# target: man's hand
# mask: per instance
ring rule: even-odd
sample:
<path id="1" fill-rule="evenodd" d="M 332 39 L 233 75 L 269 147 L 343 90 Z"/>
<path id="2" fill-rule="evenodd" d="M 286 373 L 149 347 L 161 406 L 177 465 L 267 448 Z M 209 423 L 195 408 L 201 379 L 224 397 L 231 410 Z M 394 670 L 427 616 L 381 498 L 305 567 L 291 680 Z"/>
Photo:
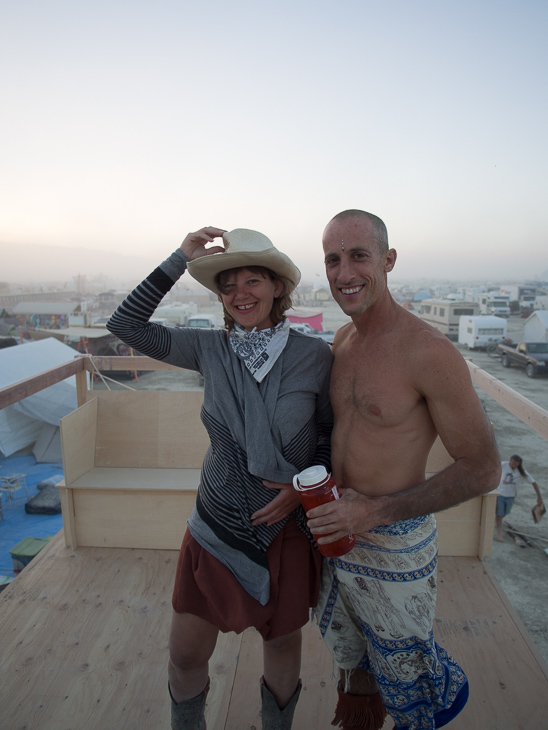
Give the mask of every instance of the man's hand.
<path id="1" fill-rule="evenodd" d="M 217 237 L 221 237 L 227 231 L 214 227 L 205 227 L 197 231 L 190 233 L 186 236 L 179 248 L 187 255 L 190 260 L 194 260 L 203 256 L 224 252 L 226 248 L 219 246 L 214 246 L 206 249 L 206 244 L 213 242 Z"/>
<path id="2" fill-rule="evenodd" d="M 358 535 L 364 533 L 381 524 L 380 514 L 381 498 L 372 499 L 350 488 L 338 488 L 342 498 L 319 506 L 307 511 L 308 527 L 316 538 L 319 544 L 327 544 L 335 541 L 350 534 Z M 323 539 L 321 535 L 329 535 Z"/>
<path id="3" fill-rule="evenodd" d="M 281 520 L 293 512 L 300 505 L 300 500 L 298 495 L 292 484 L 279 483 L 263 480 L 263 484 L 270 489 L 280 490 L 279 492 L 267 506 L 251 515 L 251 524 L 254 525 L 264 524 L 271 525 Z"/>

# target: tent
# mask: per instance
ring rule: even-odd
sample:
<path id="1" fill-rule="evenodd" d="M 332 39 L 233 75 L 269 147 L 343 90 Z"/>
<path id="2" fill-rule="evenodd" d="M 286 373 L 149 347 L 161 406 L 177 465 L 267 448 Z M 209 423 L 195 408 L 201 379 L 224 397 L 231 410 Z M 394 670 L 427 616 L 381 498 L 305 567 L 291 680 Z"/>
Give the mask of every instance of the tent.
<path id="1" fill-rule="evenodd" d="M 12 405 L 0 410 L 0 453 L 4 456 L 9 456 L 35 443 L 37 461 L 60 461 L 60 453 L 58 429 L 60 419 L 77 408 L 76 384 L 75 377 L 72 377 L 49 387 Z M 75 350 L 52 337 L 42 340 L 6 348 L 0 350 L 0 388 L 8 386 L 74 359 Z"/>
<path id="2" fill-rule="evenodd" d="M 534 311 L 527 319 L 524 325 L 523 338 L 525 342 L 548 342 L 548 311 Z"/>
<path id="3" fill-rule="evenodd" d="M 316 309 L 301 307 L 295 307 L 287 311 L 287 317 L 290 322 L 300 322 L 309 324 L 314 329 L 318 331 L 323 331 L 323 312 Z"/>

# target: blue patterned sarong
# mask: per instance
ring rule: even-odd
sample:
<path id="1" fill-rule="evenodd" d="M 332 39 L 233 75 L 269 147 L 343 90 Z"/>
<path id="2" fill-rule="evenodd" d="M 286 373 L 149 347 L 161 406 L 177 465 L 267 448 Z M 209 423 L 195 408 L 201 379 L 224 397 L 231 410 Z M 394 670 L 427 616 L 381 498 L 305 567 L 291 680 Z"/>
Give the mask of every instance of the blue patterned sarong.
<path id="1" fill-rule="evenodd" d="M 434 641 L 432 630 L 436 604 L 437 530 L 434 515 L 429 515 L 376 528 L 359 536 L 353 550 L 340 558 L 330 559 L 324 558 L 322 584 L 316 616 L 323 637 L 336 663 L 344 670 L 362 669 L 373 673 L 385 705 L 398 730 L 431 730 L 447 724 L 458 714 L 467 701 L 468 685 L 464 672 L 448 653 Z"/>

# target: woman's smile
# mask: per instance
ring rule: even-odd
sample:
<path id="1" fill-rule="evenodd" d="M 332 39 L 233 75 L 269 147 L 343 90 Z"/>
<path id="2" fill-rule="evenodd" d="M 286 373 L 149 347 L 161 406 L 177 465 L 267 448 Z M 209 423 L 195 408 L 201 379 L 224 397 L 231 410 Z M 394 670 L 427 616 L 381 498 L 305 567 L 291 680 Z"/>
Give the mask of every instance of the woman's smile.
<path id="1" fill-rule="evenodd" d="M 249 331 L 255 328 L 259 330 L 270 328 L 274 325 L 271 315 L 274 299 L 281 294 L 284 285 L 279 281 L 273 281 L 268 277 L 245 268 L 241 268 L 230 272 L 222 287 L 221 296 L 225 309 L 236 322 Z"/>

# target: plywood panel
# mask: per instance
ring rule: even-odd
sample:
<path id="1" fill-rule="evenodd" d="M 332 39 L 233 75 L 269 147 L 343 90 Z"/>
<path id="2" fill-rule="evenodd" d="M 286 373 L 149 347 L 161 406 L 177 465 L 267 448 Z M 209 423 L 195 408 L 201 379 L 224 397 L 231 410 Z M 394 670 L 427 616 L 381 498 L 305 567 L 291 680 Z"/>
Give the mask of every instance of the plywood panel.
<path id="1" fill-rule="evenodd" d="M 64 547 L 60 535 L 29 564 L 1 598 L 2 622 L 0 641 L 2 727 L 32 730 L 116 730 L 136 727 L 146 730 L 168 729 L 170 711 L 167 693 L 167 643 L 171 610 L 170 603 L 177 553 L 162 551 L 72 551 Z"/>
<path id="2" fill-rule="evenodd" d="M 63 521 L 63 528 L 65 539 L 65 544 L 73 549 L 74 549 L 78 546 L 76 531 L 73 495 L 72 488 L 64 488 L 64 482 L 61 482 L 59 486 L 59 491 Z"/>
<path id="3" fill-rule="evenodd" d="M 522 730 L 545 727 L 548 710 L 546 667 L 522 633 L 524 630 L 510 606 L 501 601 L 493 578 L 483 564 L 472 558 L 445 558 L 440 561 L 438 574 L 439 588 L 435 627 L 435 635 L 438 642 L 452 654 L 468 674 L 471 690 L 470 702 L 451 726 L 455 730 L 484 730 L 488 728 Z"/>
<path id="4" fill-rule="evenodd" d="M 482 560 L 487 556 L 491 555 L 495 521 L 496 496 L 496 492 L 494 491 L 482 497 L 482 507 L 480 523 L 480 536 L 478 552 L 478 557 Z"/>
<path id="5" fill-rule="evenodd" d="M 200 469 L 164 469 L 95 467 L 74 481 L 71 486 L 75 489 L 82 488 L 90 489 L 145 490 L 155 491 L 159 490 L 178 491 L 196 491 L 200 481 Z"/>
<path id="6" fill-rule="evenodd" d="M 195 504 L 196 494 L 191 492 L 172 492 L 166 491 L 146 492 L 74 489 L 73 494 L 75 517 L 75 526 L 78 545 L 115 548 L 138 548 L 179 550 L 186 527 L 186 522 Z"/>
<path id="7" fill-rule="evenodd" d="M 449 454 L 438 436 L 433 445 L 428 457 L 425 471 L 429 474 L 432 474 L 441 471 L 454 462 L 453 458 Z"/>
<path id="8" fill-rule="evenodd" d="M 171 612 L 170 599 L 177 556 L 174 551 L 85 548 L 75 551 L 65 548 L 60 534 L 29 565 L 0 596 L 0 673 L 0 704 L 5 727 L 32 730 L 119 730 L 125 728 L 156 730 L 169 727 L 169 700 L 167 690 L 167 641 Z M 544 728 L 547 713 L 548 671 L 488 570 L 476 558 L 440 558 L 435 634 L 438 641 L 459 661 L 467 673 L 471 688 L 469 704 L 451 724 L 452 730 L 467 730 Z M 262 647 L 256 631 L 248 630 L 241 638 L 231 634 L 221 636 L 210 664 L 212 687 L 205 710 L 211 730 L 240 730 L 259 726 L 259 677 L 262 672 Z M 303 688 L 293 727 L 297 730 L 329 730 L 335 702 L 335 683 L 330 658 L 314 623 L 304 627 L 302 678 Z M 391 730 L 393 723 L 387 720 L 383 730 Z"/>
<path id="9" fill-rule="evenodd" d="M 98 405 L 97 400 L 93 399 L 60 420 L 60 431 L 62 447 L 65 482 L 68 486 L 80 476 L 93 468 L 95 461 L 95 451 L 97 431 L 97 417 Z"/>
<path id="10" fill-rule="evenodd" d="M 468 521 L 476 522 L 479 525 L 481 513 L 481 509 L 482 497 L 480 496 L 441 512 L 436 513 L 436 521 L 441 522 Z"/>
<path id="11" fill-rule="evenodd" d="M 480 535 L 479 530 L 479 523 L 463 522 L 448 522 L 438 525 L 439 556 L 478 556 Z"/>
<path id="12" fill-rule="evenodd" d="M 130 392 L 102 391 L 99 396 L 96 466 L 129 467 L 200 468 L 209 443 L 207 433 L 199 417 L 204 395 L 201 391 L 134 391 Z"/>

